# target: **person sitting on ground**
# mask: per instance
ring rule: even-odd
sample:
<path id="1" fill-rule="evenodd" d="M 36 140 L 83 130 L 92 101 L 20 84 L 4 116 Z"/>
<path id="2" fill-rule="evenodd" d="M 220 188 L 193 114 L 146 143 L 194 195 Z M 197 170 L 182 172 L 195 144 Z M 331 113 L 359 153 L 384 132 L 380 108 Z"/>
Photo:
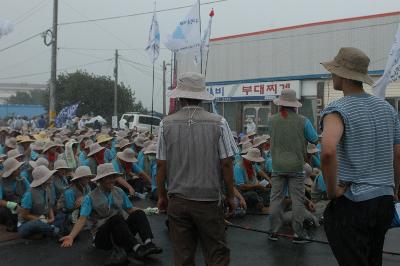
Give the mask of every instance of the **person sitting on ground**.
<path id="1" fill-rule="evenodd" d="M 114 158 L 115 158 L 116 154 L 115 149 L 112 149 L 112 143 L 113 137 L 106 135 L 101 134 L 97 136 L 97 143 L 101 146 L 105 148 L 104 157 L 104 161 L 107 163 L 111 163 Z"/>
<path id="2" fill-rule="evenodd" d="M 43 151 L 44 158 L 48 160 L 49 164 L 49 169 L 53 169 L 54 167 L 54 163 L 57 159 L 58 155 L 57 148 L 58 147 L 54 142 L 50 141 L 45 144 Z"/>
<path id="3" fill-rule="evenodd" d="M 12 232 L 17 232 L 17 227 L 18 217 L 17 213 L 18 207 L 25 192 L 29 190 L 30 185 L 28 181 L 25 177 L 20 177 L 20 169 L 24 162 L 18 162 L 16 159 L 10 158 L 4 162 L 4 169 L 2 175 L 0 179 L 0 224 L 6 225 L 7 231 Z"/>
<path id="4" fill-rule="evenodd" d="M 57 216 L 61 216 L 56 218 L 63 220 L 63 227 L 61 231 L 69 233 L 72 228 L 73 224 L 75 224 L 79 216 L 79 212 L 84 196 L 90 193 L 91 189 L 89 185 L 90 179 L 94 177 L 94 176 L 91 172 L 89 167 L 85 166 L 79 166 L 75 171 L 71 180 L 71 183 L 68 189 L 65 190 L 64 193 L 58 201 L 57 204 Z"/>
<path id="5" fill-rule="evenodd" d="M 112 161 L 115 171 L 122 173 L 124 178 L 117 179 L 117 182 L 121 184 L 131 195 L 134 195 L 135 191 L 140 193 L 144 193 L 145 191 L 146 184 L 151 184 L 151 178 L 139 167 L 137 165 L 138 160 L 135 158 L 133 149 L 127 148 L 122 152 L 118 152 L 116 158 Z"/>
<path id="6" fill-rule="evenodd" d="M 133 255 L 137 258 L 142 259 L 150 255 L 162 253 L 162 249 L 156 246 L 153 242 L 154 237 L 149 223 L 145 213 L 141 210 L 132 206 L 132 204 L 123 190 L 115 186 L 115 179 L 122 174 L 115 171 L 112 163 L 107 163 L 98 166 L 97 176 L 91 181 L 99 184 L 97 188 L 85 196 L 81 207 L 80 216 L 69 235 L 59 239 L 62 243 L 61 247 L 71 247 L 76 237 L 84 227 L 88 218 L 94 221 L 94 226 L 92 231 L 95 247 L 106 250 L 113 250 L 114 254 L 119 254 L 120 259 L 117 263 L 123 263 L 127 261 L 126 252 Z M 138 233 L 143 244 L 140 244 L 134 236 Z M 126 220 L 123 216 L 123 210 L 130 214 Z"/>
<path id="7" fill-rule="evenodd" d="M 264 207 L 269 206 L 269 192 L 270 190 L 268 181 L 263 181 L 263 183 L 260 183 L 257 178 L 257 172 L 256 174 L 255 164 L 264 162 L 260 152 L 257 148 L 250 148 L 246 154 L 241 156 L 244 158 L 242 164 L 236 164 L 234 167 L 234 174 L 235 184 L 238 189 L 241 193 L 246 201 L 248 207 L 256 209 L 262 211 L 267 211 Z"/>
<path id="8" fill-rule="evenodd" d="M 94 140 L 88 139 L 82 144 L 82 143 L 80 144 L 81 146 L 80 152 L 78 157 L 80 167 L 81 166 L 89 166 L 89 162 L 88 155 L 90 151 L 90 144 L 91 146 L 94 142 L 92 141 Z"/>
<path id="9" fill-rule="evenodd" d="M 54 201 L 51 191 L 51 177 L 58 171 L 54 170 L 52 171 L 44 166 L 38 166 L 32 171 L 33 180 L 28 191 L 24 195 L 21 202 L 21 207 L 19 221 L 21 225 L 18 229 L 18 233 L 22 238 L 41 237 L 58 237 L 59 233 L 59 228 L 54 224 L 55 218 L 52 206 Z"/>
<path id="10" fill-rule="evenodd" d="M 89 146 L 89 153 L 87 154 L 88 160 L 88 165 L 90 168 L 92 173 L 96 175 L 97 167 L 100 165 L 105 163 L 105 155 L 104 157 L 105 151 L 105 147 L 100 146 L 98 143 L 93 143 L 93 144 Z"/>
<path id="11" fill-rule="evenodd" d="M 57 170 L 52 180 L 52 189 L 55 197 L 55 201 L 57 202 L 66 189 L 69 187 L 69 182 L 68 177 L 72 176 L 71 175 L 71 169 L 64 160 L 57 160 L 54 164 L 54 170 Z"/>

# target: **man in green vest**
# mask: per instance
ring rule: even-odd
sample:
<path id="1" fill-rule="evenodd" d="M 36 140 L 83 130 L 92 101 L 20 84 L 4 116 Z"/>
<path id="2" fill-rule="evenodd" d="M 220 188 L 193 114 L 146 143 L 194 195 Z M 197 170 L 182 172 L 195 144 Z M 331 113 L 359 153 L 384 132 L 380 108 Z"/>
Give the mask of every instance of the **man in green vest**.
<path id="1" fill-rule="evenodd" d="M 271 144 L 272 166 L 272 181 L 271 202 L 270 206 L 271 210 L 271 225 L 272 233 L 269 239 L 274 241 L 278 240 L 277 233 L 282 224 L 282 202 L 288 191 L 292 204 L 293 214 L 292 227 L 295 233 L 293 243 L 304 243 L 308 242 L 304 233 L 303 224 L 305 209 L 304 201 L 305 197 L 304 174 L 303 167 L 306 161 L 307 148 L 306 148 L 307 142 L 318 143 L 318 136 L 310 121 L 306 118 L 297 114 L 297 108 L 303 106 L 297 99 L 295 90 L 289 89 L 284 89 L 279 98 L 273 101 L 279 108 L 279 112 L 272 117 L 271 122 Z"/>

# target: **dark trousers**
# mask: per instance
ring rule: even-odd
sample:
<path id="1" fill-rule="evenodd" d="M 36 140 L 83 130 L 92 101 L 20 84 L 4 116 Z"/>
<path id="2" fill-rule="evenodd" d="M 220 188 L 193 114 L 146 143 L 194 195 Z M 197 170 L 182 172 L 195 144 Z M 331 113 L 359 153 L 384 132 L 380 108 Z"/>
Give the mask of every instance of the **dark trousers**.
<path id="1" fill-rule="evenodd" d="M 216 265 L 220 266 L 229 265 L 230 251 L 226 243 L 226 236 L 222 204 L 220 205 L 216 202 L 206 202 L 194 201 L 177 198 L 170 198 L 168 206 L 168 213 L 170 233 L 170 237 L 172 241 L 175 261 L 175 265 L 180 266 L 195 265 L 194 261 L 198 239 L 200 241 L 205 259 L 206 265 L 211 266 Z"/>
<path id="2" fill-rule="evenodd" d="M 113 245 L 114 244 L 125 249 L 130 250 L 139 243 L 138 242 L 135 237 L 136 233 L 141 237 L 142 241 L 149 239 L 153 239 L 153 235 L 151 230 L 150 225 L 145 214 L 142 210 L 138 210 L 129 215 L 128 219 L 125 220 L 121 215 L 117 215 L 110 218 L 105 224 L 101 226 L 96 234 L 94 243 L 97 248 L 108 250 L 112 249 Z"/>
<path id="3" fill-rule="evenodd" d="M 7 229 L 12 229 L 16 228 L 18 220 L 18 218 L 17 214 L 12 214 L 10 210 L 8 208 L 4 207 L 0 207 L 0 224 L 6 225 Z"/>
<path id="4" fill-rule="evenodd" d="M 324 214 L 325 222 L 324 222 L 326 234 L 332 250 L 340 266 L 382 265 L 382 252 L 384 243 L 385 235 L 391 224 L 394 213 L 394 204 L 392 196 L 382 196 L 370 200 L 359 202 L 354 202 L 343 196 L 330 202 L 327 207 Z"/>
<path id="5" fill-rule="evenodd" d="M 132 187 L 135 191 L 136 192 L 140 193 L 144 193 L 145 191 L 144 192 L 145 187 L 145 183 L 143 179 L 141 178 L 137 178 L 128 180 L 127 181 Z M 122 186 L 123 185 L 119 185 L 117 186 L 124 190 L 125 193 L 129 193 L 128 189 Z"/>

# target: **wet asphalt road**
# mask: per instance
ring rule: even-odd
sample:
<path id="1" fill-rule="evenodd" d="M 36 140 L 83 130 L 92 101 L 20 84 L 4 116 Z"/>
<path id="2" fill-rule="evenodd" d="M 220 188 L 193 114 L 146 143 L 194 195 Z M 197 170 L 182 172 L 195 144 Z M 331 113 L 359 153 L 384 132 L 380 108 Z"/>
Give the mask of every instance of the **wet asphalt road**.
<path id="1" fill-rule="evenodd" d="M 281 266 L 292 265 L 315 265 L 328 266 L 337 264 L 328 245 L 313 243 L 301 245 L 292 244 L 290 240 L 282 238 L 276 242 L 272 242 L 267 239 L 267 235 L 260 233 L 246 231 L 234 228 L 228 228 L 228 243 L 231 250 L 231 265 L 277 265 Z M 85 231 L 70 249 L 62 249 L 55 240 L 45 240 L 35 241 L 17 240 L 0 243 L 0 265 L 28 266 L 77 266 L 102 265 L 109 254 L 91 247 L 89 233 Z M 166 217 L 162 215 L 149 216 L 149 218 L 155 237 L 155 242 L 164 249 L 163 253 L 145 261 L 145 265 L 173 265 L 172 252 L 166 228 L 164 224 Z M 238 224 L 264 230 L 268 229 L 267 216 L 261 216 L 249 215 L 243 219 L 232 221 Z M 388 251 L 400 252 L 400 229 L 391 229 L 388 234 L 384 249 Z M 394 266 L 400 265 L 400 256 L 384 255 L 383 265 Z M 323 229 L 319 228 L 314 233 L 317 239 L 326 240 Z M 199 248 L 196 265 L 205 265 Z M 149 203 L 144 201 L 137 205 L 145 205 Z"/>

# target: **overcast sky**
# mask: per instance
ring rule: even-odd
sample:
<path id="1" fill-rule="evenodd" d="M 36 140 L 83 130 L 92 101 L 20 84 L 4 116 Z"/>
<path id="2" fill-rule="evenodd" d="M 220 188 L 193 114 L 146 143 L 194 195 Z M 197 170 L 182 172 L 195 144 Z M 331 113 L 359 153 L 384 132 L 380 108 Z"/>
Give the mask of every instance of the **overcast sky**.
<path id="1" fill-rule="evenodd" d="M 81 67 L 76 66 L 113 58 L 115 49 L 122 49 L 120 53 L 124 59 L 144 65 L 120 62 L 120 81 L 132 87 L 137 97 L 148 108 L 151 104 L 151 86 L 152 82 L 150 62 L 143 48 L 146 46 L 151 14 L 147 14 L 112 20 L 59 26 L 59 39 L 58 68 L 70 72 L 80 69 L 84 69 L 93 74 L 112 75 L 114 61 L 110 60 Z M 313 22 L 390 12 L 400 11 L 400 0 L 278 0 L 226 0 L 226 1 L 202 6 L 203 28 L 207 25 L 209 12 L 212 7 L 216 10 L 213 22 L 212 37 L 217 37 Z M 26 77 L 4 79 L 10 77 L 50 71 L 50 48 L 45 46 L 41 38 L 37 37 L 25 43 L 0 53 L 0 83 L 11 82 L 46 83 L 49 78 L 48 73 Z M 0 0 L 0 19 L 7 19 L 16 22 L 15 29 L 11 34 L 0 39 L 0 50 L 3 48 L 50 28 L 52 23 L 52 0 Z M 59 0 L 59 23 L 81 20 L 153 11 L 153 0 Z M 188 8 L 158 13 L 162 43 L 165 35 L 173 31 L 179 19 L 186 15 Z M 155 110 L 162 111 L 161 85 L 163 60 L 170 60 L 171 53 L 167 49 L 162 49 L 157 65 L 156 77 Z M 157 0 L 157 10 L 190 5 L 196 0 Z M 67 50 L 62 48 L 110 49 L 108 50 Z"/>

